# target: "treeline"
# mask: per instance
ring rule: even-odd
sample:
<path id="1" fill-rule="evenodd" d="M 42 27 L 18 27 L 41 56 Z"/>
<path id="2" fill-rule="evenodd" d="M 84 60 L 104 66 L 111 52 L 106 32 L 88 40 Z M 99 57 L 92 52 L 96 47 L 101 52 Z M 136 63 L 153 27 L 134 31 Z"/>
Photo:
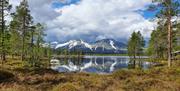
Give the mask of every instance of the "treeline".
<path id="1" fill-rule="evenodd" d="M 168 59 L 168 46 L 167 48 L 168 42 L 167 37 L 168 33 L 167 29 L 167 25 L 166 23 L 164 24 L 159 25 L 159 26 L 155 31 L 154 29 L 151 35 L 151 37 L 148 48 L 147 53 L 153 57 L 153 58 L 164 59 Z M 172 26 L 176 27 L 176 29 L 172 31 L 172 46 L 171 51 L 172 49 L 171 56 L 173 52 L 178 51 L 180 50 L 180 44 L 179 46 L 180 39 L 179 41 L 180 35 L 179 37 L 180 33 L 180 26 L 179 28 L 180 22 L 179 24 L 175 24 Z"/>
<path id="2" fill-rule="evenodd" d="M 58 55 L 62 55 L 66 56 L 71 55 L 77 55 L 81 56 L 85 54 L 84 53 L 83 50 L 77 50 L 75 49 L 71 50 L 65 49 L 61 48 L 63 49 L 59 48 L 61 49 L 55 49 L 53 52 L 53 54 Z"/>
<path id="3" fill-rule="evenodd" d="M 16 11 L 12 13 L 10 13 L 10 12 L 12 5 L 9 4 L 9 0 L 0 0 L 0 53 L 2 62 L 4 62 L 7 60 L 7 56 L 12 56 L 12 58 L 17 57 L 18 57 L 23 61 L 24 61 L 28 62 L 30 66 L 36 66 L 41 59 L 50 57 L 51 51 L 50 47 L 43 47 L 44 41 L 43 39 L 45 35 L 44 32 L 44 27 L 42 24 L 33 22 L 33 17 L 31 16 L 27 0 L 23 0 L 20 4 L 20 5 L 16 7 Z M 12 21 L 8 22 L 10 20 L 6 18 L 9 16 L 11 16 L 11 20 Z"/>
<path id="4" fill-rule="evenodd" d="M 178 47 L 180 46 L 177 42 L 179 41 L 179 34 L 180 28 L 178 27 L 180 22 L 178 20 L 180 13 L 180 2 L 177 0 L 154 0 L 154 2 L 158 2 L 157 3 L 151 6 L 151 10 L 155 10 L 159 12 L 156 15 L 159 21 L 158 22 L 158 28 L 152 32 L 151 37 L 149 48 L 149 54 L 155 57 L 156 58 L 160 58 L 167 59 L 168 61 L 168 66 L 170 67 L 172 63 L 173 55 L 172 55 L 174 51 L 179 50 L 180 50 Z M 175 19 L 176 18 L 178 19 Z"/>
<path id="5" fill-rule="evenodd" d="M 177 0 L 153 0 L 153 4 L 154 2 L 155 4 L 150 5 L 149 10 L 157 12 L 156 15 L 157 20 L 158 18 L 158 27 L 152 32 L 150 42 L 149 40 L 149 45 L 147 50 L 146 53 L 154 58 L 159 59 L 168 59 L 168 65 L 170 68 L 173 57 L 172 56 L 174 51 L 180 51 L 180 22 L 178 18 L 180 17 L 180 2 Z M 134 58 L 139 55 L 143 53 L 142 49 L 144 48 L 144 40 L 141 36 L 140 32 L 134 32 L 129 40 L 128 45 L 128 52 L 130 56 L 134 56 Z"/>

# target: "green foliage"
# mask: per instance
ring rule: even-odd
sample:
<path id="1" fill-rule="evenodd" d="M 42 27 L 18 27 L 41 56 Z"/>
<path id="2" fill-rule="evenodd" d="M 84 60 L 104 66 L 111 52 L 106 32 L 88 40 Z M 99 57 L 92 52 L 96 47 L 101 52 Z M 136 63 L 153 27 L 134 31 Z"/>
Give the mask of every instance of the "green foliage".
<path id="1" fill-rule="evenodd" d="M 176 27 L 175 34 L 174 33 L 175 37 L 176 41 L 175 39 L 173 46 L 174 44 L 174 49 L 172 50 L 177 51 L 179 51 L 180 49 L 180 23 L 176 23 L 178 24 L 175 24 L 175 29 Z"/>
<path id="2" fill-rule="evenodd" d="M 5 27 L 5 25 L 0 27 L 4 29 L 3 31 L 0 31 L 4 33 L 0 33 L 1 37 L 0 36 L 1 42 L 1 53 L 4 52 L 9 55 L 13 55 L 11 56 L 14 57 L 21 56 L 24 61 L 26 60 L 29 65 L 31 66 L 35 66 L 40 65 L 40 61 L 45 55 L 45 54 L 49 56 L 49 49 L 50 48 L 46 48 L 41 45 L 45 42 L 44 41 L 43 39 L 45 35 L 44 32 L 44 27 L 40 23 L 34 24 L 32 20 L 32 16 L 31 16 L 27 0 L 23 0 L 20 4 L 16 9 L 16 12 L 12 13 L 12 20 L 9 25 L 9 27 Z M 45 50 L 47 49 L 47 53 L 44 53 L 44 49 Z M 5 0 L 1 1 L 2 2 Z M 7 2 L 6 0 L 5 2 Z"/>
<path id="3" fill-rule="evenodd" d="M 57 55 L 84 55 L 83 51 L 82 50 L 78 50 L 74 49 L 73 51 L 69 51 L 68 49 L 58 48 L 60 49 L 57 49 L 53 52 Z"/>
<path id="4" fill-rule="evenodd" d="M 0 3 L 0 50 L 1 58 L 4 62 L 6 59 L 6 55 L 8 51 L 7 48 L 8 50 L 8 43 L 9 37 L 10 37 L 8 32 L 5 18 L 8 14 L 5 13 L 7 12 L 11 9 L 11 5 L 9 4 L 9 0 L 1 0 Z"/>
<path id="5" fill-rule="evenodd" d="M 128 45 L 128 54 L 129 56 L 133 56 L 135 58 L 137 56 L 139 56 L 143 54 L 143 47 L 145 46 L 145 42 L 143 37 L 140 32 L 140 31 L 136 32 L 133 32 L 130 39 L 129 38 Z"/>
<path id="6" fill-rule="evenodd" d="M 152 1 L 156 3 L 151 6 L 152 9 L 152 7 L 157 11 L 156 16 L 158 19 L 159 20 L 158 25 L 159 25 L 157 29 L 154 31 L 153 32 L 151 36 L 150 44 L 148 49 L 148 53 L 156 58 L 167 58 L 168 60 L 168 64 L 170 68 L 171 65 L 172 53 L 177 47 L 176 38 L 177 40 L 176 33 L 178 31 L 174 31 L 174 29 L 176 25 L 176 21 L 174 22 L 172 22 L 172 18 L 174 17 L 178 17 L 180 13 L 180 2 L 177 0 L 154 0 Z"/>
<path id="7" fill-rule="evenodd" d="M 23 61 L 24 59 L 27 54 L 28 50 L 28 46 L 31 40 L 29 39 L 31 39 L 30 36 L 32 28 L 31 26 L 32 24 L 32 16 L 30 14 L 30 10 L 27 8 L 29 8 L 27 0 L 23 0 L 20 4 L 18 7 L 17 5 L 16 12 L 12 14 L 13 20 L 10 25 L 11 25 L 11 29 L 14 33 L 12 35 L 13 37 L 11 38 L 15 37 L 15 39 L 18 35 L 19 39 L 17 40 L 21 40 L 18 42 L 21 44 L 20 47 L 22 59 Z M 17 46 L 15 45 L 12 43 L 13 46 Z M 18 43 L 17 45 L 19 45 Z M 15 54 L 14 52 L 13 54 Z M 13 42 L 13 39 L 12 40 Z"/>
<path id="8" fill-rule="evenodd" d="M 28 62 L 31 67 L 36 67 L 40 66 L 41 62 L 40 61 L 43 57 L 44 56 L 43 53 L 43 48 L 41 47 L 41 43 L 42 45 L 44 41 L 43 40 L 44 31 L 43 33 L 43 27 L 42 25 L 38 23 L 37 25 L 33 26 L 32 30 L 31 31 L 30 38 L 31 36 L 31 42 L 29 47 L 30 51 L 28 51 L 28 53 L 30 57 L 28 60 L 30 62 Z"/>
<path id="9" fill-rule="evenodd" d="M 164 18 L 165 19 L 169 17 L 170 16 L 177 16 L 180 12 L 179 7 L 180 9 L 180 4 L 178 0 L 153 0 L 154 3 L 158 3 L 153 5 L 156 11 L 157 9 L 158 11 L 158 12 L 156 16 L 159 18 Z"/>
<path id="10" fill-rule="evenodd" d="M 166 31 L 162 29 L 164 27 L 158 27 L 158 29 L 153 31 L 151 35 L 151 38 L 149 44 L 148 50 L 148 54 L 154 56 L 158 58 L 165 58 L 167 55 L 167 36 L 166 38 L 167 34 L 167 31 Z"/>
<path id="11" fill-rule="evenodd" d="M 12 55 L 12 57 L 16 57 L 21 56 L 21 58 L 23 61 L 27 61 L 25 63 L 31 67 L 40 67 L 41 65 L 41 60 L 45 58 L 43 57 L 48 57 L 48 60 L 51 56 L 51 51 L 50 47 L 44 46 L 43 47 L 44 41 L 44 39 L 43 41 L 45 35 L 44 32 L 44 26 L 39 23 L 35 24 L 33 23 L 32 19 L 33 17 L 31 16 L 27 0 L 23 0 L 20 4 L 20 5 L 16 7 L 16 12 L 12 13 L 12 20 L 9 25 L 8 32 L 7 30 L 6 36 L 9 37 L 5 39 L 8 41 L 3 44 L 7 43 L 6 50 L 8 54 L 8 55 Z M 4 49 L 5 51 L 5 48 Z"/>
<path id="12" fill-rule="evenodd" d="M 163 25 L 164 24 L 160 25 L 159 26 L 155 31 L 154 29 L 151 35 L 151 38 L 149 42 L 148 50 L 147 51 L 148 55 L 153 56 L 155 58 L 166 59 L 167 57 L 167 42 L 168 44 L 167 37 L 168 33 L 167 32 L 167 24 Z M 173 25 L 177 27 L 176 30 L 173 31 L 172 40 L 173 45 L 171 46 L 173 46 L 172 50 L 174 51 L 178 51 L 180 47 L 179 42 L 180 44 L 179 40 L 180 36 L 179 38 L 179 31 L 180 27 L 179 29 L 178 27 L 180 24 L 175 24 Z"/>

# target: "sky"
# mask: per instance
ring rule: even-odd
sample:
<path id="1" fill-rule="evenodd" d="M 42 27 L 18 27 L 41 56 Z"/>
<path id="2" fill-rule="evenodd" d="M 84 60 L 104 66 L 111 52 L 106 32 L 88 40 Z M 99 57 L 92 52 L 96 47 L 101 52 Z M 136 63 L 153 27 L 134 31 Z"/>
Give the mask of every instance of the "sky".
<path id="1" fill-rule="evenodd" d="M 141 31 L 141 32 L 146 39 L 150 38 L 150 35 L 152 31 L 156 26 L 156 22 L 154 20 L 154 16 L 155 14 L 153 12 L 147 11 L 148 5 L 152 4 L 151 3 L 151 0 L 29 0 L 29 6 L 33 17 L 35 22 L 39 22 L 45 25 L 45 31 L 47 35 L 45 38 L 46 41 L 53 41 L 62 42 L 74 39 L 81 39 L 89 42 L 93 42 L 101 39 L 110 38 L 121 41 L 127 41 L 133 31 Z M 10 3 L 14 6 L 12 10 L 13 11 L 15 11 L 15 6 L 19 5 L 20 0 L 10 0 Z"/>

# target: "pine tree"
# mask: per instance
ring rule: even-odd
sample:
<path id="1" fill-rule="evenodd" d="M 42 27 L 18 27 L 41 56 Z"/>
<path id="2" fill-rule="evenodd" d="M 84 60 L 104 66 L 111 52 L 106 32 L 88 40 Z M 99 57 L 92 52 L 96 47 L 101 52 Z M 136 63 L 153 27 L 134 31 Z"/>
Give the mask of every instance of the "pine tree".
<path id="1" fill-rule="evenodd" d="M 137 56 L 141 56 L 143 53 L 143 47 L 145 46 L 145 42 L 143 37 L 140 32 L 139 30 L 136 34 L 136 32 L 133 32 L 128 42 L 128 54 L 129 56 L 133 56 L 134 60 L 136 57 Z"/>
<path id="2" fill-rule="evenodd" d="M 155 31 L 154 29 L 151 35 L 151 37 L 148 48 L 148 54 L 152 56 L 154 57 L 152 58 L 156 58 L 165 59 L 167 56 L 167 40 L 166 35 L 167 37 L 167 31 L 164 32 L 163 26 L 159 26 Z"/>
<path id="3" fill-rule="evenodd" d="M 137 48 L 138 46 L 137 51 L 138 49 L 137 54 L 139 57 L 143 54 L 143 49 L 145 45 L 145 41 L 143 36 L 142 35 L 140 31 L 138 31 L 137 34 L 137 40 L 138 38 L 137 43 L 138 41 L 137 46 Z"/>
<path id="4" fill-rule="evenodd" d="M 36 25 L 31 27 L 31 36 L 30 34 L 31 38 L 30 48 L 29 55 L 30 57 L 29 62 L 31 65 L 31 66 L 35 67 L 40 65 L 41 62 L 40 61 L 44 56 L 44 52 L 43 54 L 44 50 L 44 47 L 41 45 L 45 43 L 44 42 L 43 38 L 45 35 L 43 30 L 44 30 L 43 26 L 39 23 L 37 24 Z"/>
<path id="5" fill-rule="evenodd" d="M 10 53 L 12 56 L 13 59 L 15 55 L 16 56 L 19 56 L 21 53 L 21 47 L 22 49 L 21 44 L 21 40 L 20 36 L 21 36 L 20 32 L 19 32 L 21 28 L 20 27 L 21 23 L 18 21 L 19 20 L 15 18 L 18 17 L 14 14 L 12 14 L 12 19 L 13 17 L 12 21 L 11 21 L 9 26 L 11 27 L 9 28 L 11 37 L 10 40 L 10 51 L 11 49 Z"/>
<path id="6" fill-rule="evenodd" d="M 154 5 L 150 8 L 153 8 L 159 11 L 157 14 L 157 17 L 164 20 L 167 24 L 167 33 L 168 31 L 167 37 L 168 43 L 167 43 L 168 59 L 168 64 L 169 68 L 171 66 L 172 54 L 171 55 L 172 51 L 172 34 L 173 36 L 172 32 L 172 28 L 173 28 L 171 20 L 172 20 L 172 17 L 177 16 L 180 12 L 179 7 L 180 9 L 180 5 L 178 0 L 153 0 L 153 2 L 157 2 L 159 3 Z"/>
<path id="7" fill-rule="evenodd" d="M 136 39 L 137 41 L 136 37 L 136 33 L 134 32 L 133 32 L 130 39 L 129 38 L 128 45 L 128 54 L 129 56 L 133 56 L 134 60 L 136 57 L 136 42 L 137 44 Z"/>
<path id="8" fill-rule="evenodd" d="M 18 39 L 22 42 L 20 44 L 22 45 L 20 46 L 21 52 L 21 59 L 24 60 L 25 60 L 25 56 L 27 55 L 28 47 L 28 46 L 30 43 L 30 38 L 31 40 L 30 35 L 31 31 L 29 30 L 31 30 L 31 26 L 33 22 L 32 21 L 32 16 L 30 14 L 30 10 L 27 8 L 29 8 L 27 0 L 23 0 L 17 8 L 15 13 L 13 15 L 13 19 L 12 23 L 14 24 L 12 24 L 14 33 L 11 34 L 15 36 L 12 37 L 20 36 L 20 39 Z M 13 34 L 16 33 L 15 35 Z"/>
<path id="9" fill-rule="evenodd" d="M 175 42 L 173 44 L 174 48 L 172 49 L 175 51 L 179 51 L 180 49 L 180 23 L 178 21 L 175 26 L 176 27 L 175 34 L 175 41 L 174 39 Z"/>
<path id="10" fill-rule="evenodd" d="M 7 48 L 6 42 L 5 44 L 7 38 L 9 38 L 7 29 L 5 17 L 8 15 L 7 12 L 8 11 L 11 9 L 11 5 L 9 5 L 9 0 L 0 0 L 0 48 L 1 52 L 0 50 L 1 56 L 1 58 L 4 62 L 6 60 Z"/>

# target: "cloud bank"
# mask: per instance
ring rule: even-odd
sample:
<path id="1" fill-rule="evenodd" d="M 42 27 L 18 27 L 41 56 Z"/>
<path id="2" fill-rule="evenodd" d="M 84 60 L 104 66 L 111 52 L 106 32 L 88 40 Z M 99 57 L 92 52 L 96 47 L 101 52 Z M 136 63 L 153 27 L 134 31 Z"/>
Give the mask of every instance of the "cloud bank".
<path id="1" fill-rule="evenodd" d="M 106 38 L 113 38 L 117 40 L 127 40 L 133 31 L 141 31 L 145 38 L 149 38 L 150 36 L 151 31 L 155 28 L 156 24 L 156 23 L 149 20 L 144 17 L 143 16 L 140 12 L 137 11 L 141 10 L 142 11 L 146 9 L 147 7 L 151 2 L 151 0 L 82 0 L 75 4 L 71 4 L 65 5 L 61 7 L 53 7 L 53 3 L 56 2 L 56 3 L 61 1 L 63 0 L 29 0 L 29 3 L 32 14 L 34 16 L 34 20 L 46 24 L 47 27 L 46 32 L 47 33 L 46 40 L 49 41 L 66 41 L 72 39 L 82 39 L 88 41 L 93 41 Z M 16 2 L 11 2 L 16 5 L 17 5 L 18 1 L 19 0 L 10 0 Z M 68 3 L 72 1 L 68 0 Z"/>

